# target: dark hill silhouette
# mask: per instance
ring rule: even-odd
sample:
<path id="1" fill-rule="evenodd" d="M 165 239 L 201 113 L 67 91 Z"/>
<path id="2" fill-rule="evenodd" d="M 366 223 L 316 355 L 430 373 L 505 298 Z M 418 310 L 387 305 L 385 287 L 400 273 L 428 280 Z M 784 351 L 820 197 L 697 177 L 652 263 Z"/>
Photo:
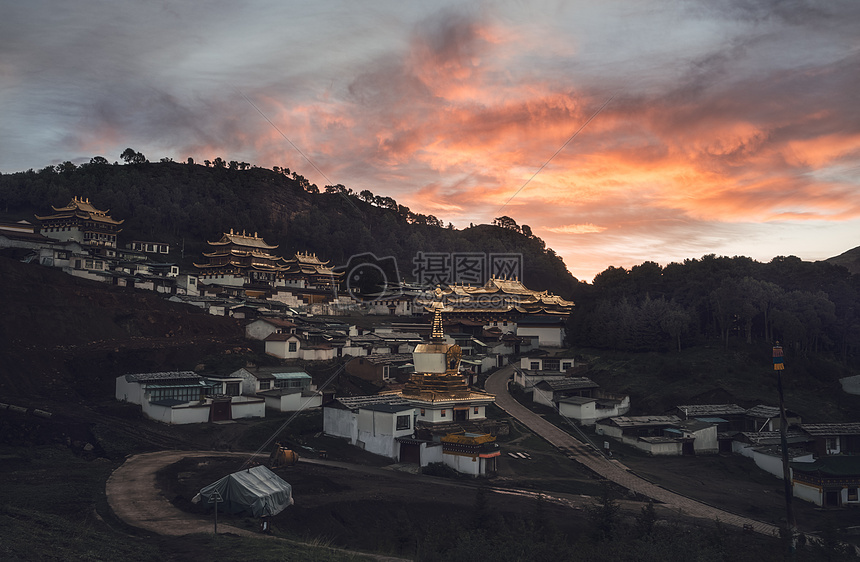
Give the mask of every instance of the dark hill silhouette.
<path id="1" fill-rule="evenodd" d="M 837 256 L 832 257 L 825 260 L 829 263 L 842 266 L 848 269 L 852 274 L 860 274 L 860 245 Z"/>
<path id="2" fill-rule="evenodd" d="M 335 265 L 346 264 L 350 256 L 370 252 L 380 257 L 395 256 L 401 277 L 412 278 L 413 258 L 420 252 L 522 253 L 524 260 L 523 280 L 531 289 L 548 290 L 567 298 L 575 298 L 580 283 L 568 272 L 562 260 L 525 226 L 521 227 L 510 218 L 497 219 L 497 224 L 456 229 L 433 216 L 415 213 L 391 198 L 377 196 L 368 191 L 357 193 L 341 185 L 319 189 L 300 175 L 281 168 L 271 170 L 234 163 L 212 166 L 169 162 L 149 163 L 110 164 L 104 159 L 94 158 L 92 163 L 78 166 L 69 163 L 40 170 L 0 175 L 0 208 L 7 218 L 34 220 L 33 215 L 49 213 L 51 205 L 65 205 L 73 197 L 86 197 L 98 208 L 109 211 L 114 218 L 125 220 L 119 243 L 137 239 L 164 241 L 185 250 L 175 259 L 188 268 L 212 240 L 231 229 L 259 234 L 272 244 L 278 244 L 282 256 L 298 251 L 311 251 Z"/>

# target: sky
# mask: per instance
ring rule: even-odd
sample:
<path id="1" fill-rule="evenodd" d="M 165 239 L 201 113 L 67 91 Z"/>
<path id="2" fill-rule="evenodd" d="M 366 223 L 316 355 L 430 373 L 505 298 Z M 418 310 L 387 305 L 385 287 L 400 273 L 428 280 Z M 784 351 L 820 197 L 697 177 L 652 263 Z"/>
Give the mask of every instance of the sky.
<path id="1" fill-rule="evenodd" d="M 339 183 L 357 192 L 367 190 L 461 228 L 506 216 L 528 226 L 562 257 L 573 275 L 586 282 L 610 266 L 628 268 L 649 260 L 663 265 L 709 254 L 748 256 L 760 261 L 791 254 L 806 260 L 826 259 L 860 245 L 860 2 L 853 0 L 681 0 L 421 2 L 370 0 L 359 2 L 79 0 L 75 2 L 32 0 L 7 4 L 0 22 L 0 172 L 9 173 L 71 161 L 80 164 L 99 154 L 113 163 L 128 146 L 151 159 L 238 160 L 262 167 L 285 166 L 321 187 Z"/>

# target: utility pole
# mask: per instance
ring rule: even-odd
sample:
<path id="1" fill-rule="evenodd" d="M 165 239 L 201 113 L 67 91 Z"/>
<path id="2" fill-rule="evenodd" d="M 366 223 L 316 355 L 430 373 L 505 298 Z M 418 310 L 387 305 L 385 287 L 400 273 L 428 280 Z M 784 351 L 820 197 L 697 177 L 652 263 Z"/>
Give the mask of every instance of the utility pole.
<path id="1" fill-rule="evenodd" d="M 787 438 L 787 419 L 784 402 L 784 397 L 781 374 L 784 369 L 783 356 L 783 350 L 778 341 L 773 348 L 773 359 L 774 369 L 777 374 L 777 384 L 779 397 L 780 419 L 780 432 L 784 487 L 787 521 L 787 528 L 790 538 L 790 553 L 794 556 L 797 545 L 797 527 L 792 504 L 793 494 L 790 472 L 789 457 Z"/>
<path id="2" fill-rule="evenodd" d="M 218 508 L 218 504 L 224 501 L 222 497 L 218 491 L 214 491 L 212 495 L 209 498 L 208 503 L 215 503 L 214 528 L 214 533 L 217 537 Z"/>

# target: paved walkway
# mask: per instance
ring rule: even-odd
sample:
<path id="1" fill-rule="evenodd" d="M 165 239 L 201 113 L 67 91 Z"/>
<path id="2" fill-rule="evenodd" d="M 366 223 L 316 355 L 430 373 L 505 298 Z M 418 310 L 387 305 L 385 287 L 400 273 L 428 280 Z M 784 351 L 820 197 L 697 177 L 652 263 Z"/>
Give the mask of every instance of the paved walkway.
<path id="1" fill-rule="evenodd" d="M 496 397 L 495 404 L 575 461 L 583 465 L 597 474 L 636 493 L 660 502 L 674 510 L 678 510 L 691 517 L 713 520 L 719 519 L 723 523 L 742 528 L 747 526 L 760 533 L 772 536 L 779 534 L 779 527 L 730 513 L 675 493 L 645 480 L 631 472 L 629 468 L 616 460 L 608 459 L 603 455 L 517 402 L 508 391 L 508 382 L 513 372 L 513 366 L 506 366 L 489 377 L 485 384 L 485 389 Z"/>

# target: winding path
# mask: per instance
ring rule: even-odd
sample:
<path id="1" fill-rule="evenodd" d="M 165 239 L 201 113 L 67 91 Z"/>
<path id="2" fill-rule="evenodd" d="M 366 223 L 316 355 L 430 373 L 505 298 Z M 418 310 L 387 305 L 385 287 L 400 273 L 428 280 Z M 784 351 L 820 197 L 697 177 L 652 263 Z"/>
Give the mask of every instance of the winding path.
<path id="1" fill-rule="evenodd" d="M 156 472 L 163 467 L 187 458 L 212 456 L 213 452 L 197 451 L 161 451 L 131 456 L 111 474 L 106 484 L 106 494 L 109 505 L 117 516 L 130 525 L 163 535 L 178 536 L 194 533 L 211 533 L 213 529 L 213 521 L 209 518 L 204 518 L 184 512 L 175 507 L 159 490 L 156 480 Z M 222 523 L 219 527 L 219 532 L 229 533 L 260 538 L 265 536 Z M 248 453 L 236 453 L 218 452 L 219 456 L 245 457 Z"/>
<path id="2" fill-rule="evenodd" d="M 757 532 L 771 536 L 779 535 L 779 527 L 728 512 L 675 493 L 654 484 L 632 473 L 629 468 L 616 460 L 607 458 L 561 429 L 517 402 L 508 392 L 508 382 L 513 372 L 513 366 L 506 366 L 489 377 L 485 384 L 486 391 L 495 395 L 496 405 L 564 453 L 571 459 L 583 465 L 597 474 L 636 493 L 660 502 L 691 517 L 713 520 L 719 519 L 723 523 L 742 528 L 751 528 Z"/>
<path id="3" fill-rule="evenodd" d="M 106 484 L 106 494 L 109 505 L 116 515 L 129 525 L 162 535 L 181 536 L 193 533 L 212 533 L 214 524 L 211 519 L 184 512 L 172 505 L 160 490 L 156 480 L 156 474 L 159 469 L 186 458 L 193 458 L 217 456 L 248 457 L 249 453 L 237 453 L 209 451 L 159 451 L 129 457 L 124 463 L 112 473 Z M 253 532 L 223 523 L 218 523 L 219 534 L 226 533 L 259 539 L 288 541 L 269 535 Z M 315 545 L 319 548 L 324 548 L 358 558 L 365 557 L 387 562 L 401 562 L 405 559 L 354 551 L 349 551 Z"/>

